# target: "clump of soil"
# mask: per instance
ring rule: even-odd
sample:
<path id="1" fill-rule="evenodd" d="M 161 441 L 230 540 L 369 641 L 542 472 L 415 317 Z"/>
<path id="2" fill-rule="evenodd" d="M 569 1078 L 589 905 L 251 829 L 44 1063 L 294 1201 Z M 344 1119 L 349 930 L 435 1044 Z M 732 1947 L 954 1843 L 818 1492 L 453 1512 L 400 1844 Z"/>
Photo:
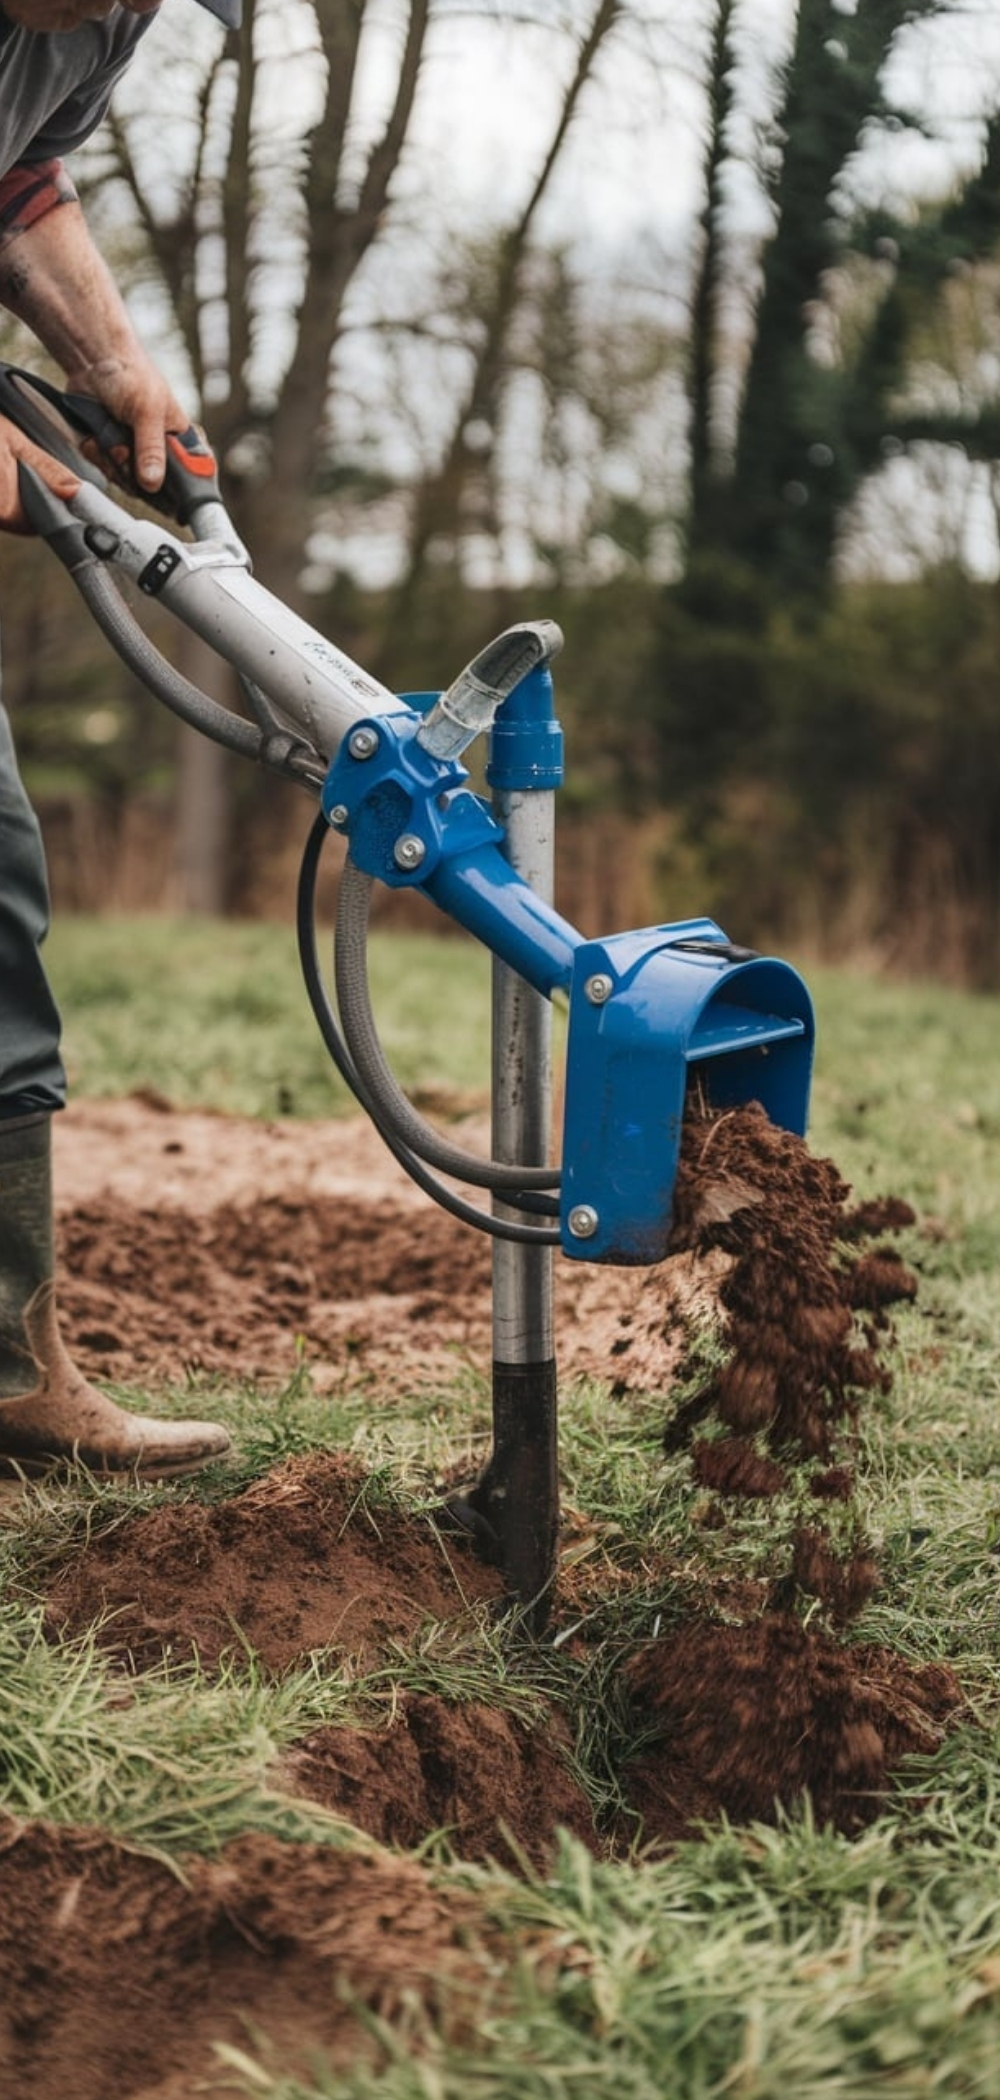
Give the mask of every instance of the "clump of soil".
<path id="1" fill-rule="evenodd" d="M 391 1727 L 366 1731 L 322 1726 L 280 1760 L 276 1782 L 338 1813 L 381 1842 L 405 1849 L 419 1846 L 431 1831 L 446 1829 L 451 1847 L 460 1858 L 476 1861 L 499 1858 L 511 1865 L 509 1832 L 519 1852 L 541 1871 L 551 1863 L 557 1826 L 567 1828 L 593 1850 L 597 1845 L 588 1801 L 571 1777 L 560 1752 L 566 1731 L 559 1726 L 530 1728 L 512 1715 L 478 1700 L 458 1707 L 427 1693 L 401 1698 Z"/>
<path id="2" fill-rule="evenodd" d="M 322 1452 L 289 1460 L 236 1496 L 210 1507 L 187 1501 L 140 1513 L 91 1541 L 58 1571 L 47 1591 L 47 1626 L 53 1637 L 79 1632 L 106 1613 L 99 1637 L 104 1646 L 134 1670 L 196 1654 L 207 1669 L 246 1644 L 272 1673 L 284 1670 L 327 1646 L 367 1663 L 385 1651 L 386 1642 L 411 1638 L 423 1620 L 454 1620 L 474 1602 L 500 1593 L 500 1576 L 479 1562 L 458 1537 L 441 1535 L 428 1519 L 371 1502 L 363 1474 L 339 1454 Z"/>
<path id="3" fill-rule="evenodd" d="M 880 1248 L 860 1258 L 848 1254 L 845 1245 L 891 1217 L 896 1225 L 913 1221 L 913 1212 L 895 1200 L 848 1212 L 849 1189 L 832 1161 L 814 1158 L 802 1139 L 773 1125 L 754 1104 L 726 1114 L 688 1118 L 676 1192 L 674 1236 L 679 1246 L 723 1250 L 732 1258 L 718 1295 L 725 1317 L 726 1362 L 679 1411 L 665 1432 L 668 1448 L 681 1448 L 695 1424 L 711 1414 L 738 1437 L 762 1435 L 775 1452 L 828 1461 L 837 1429 L 854 1416 L 861 1394 L 888 1389 L 889 1376 L 879 1357 L 879 1326 L 860 1329 L 854 1314 L 861 1308 L 882 1312 L 887 1304 L 916 1295 L 916 1280 L 893 1249 Z M 733 1208 L 705 1202 L 706 1191 L 735 1190 Z"/>
<path id="4" fill-rule="evenodd" d="M 915 1296 L 917 1281 L 891 1246 L 860 1251 L 869 1237 L 914 1223 L 914 1212 L 896 1197 L 849 1208 L 850 1191 L 832 1161 L 814 1158 L 802 1140 L 776 1127 L 754 1104 L 715 1117 L 693 1107 L 685 1123 L 672 1234 L 678 1246 L 728 1257 L 718 1292 L 725 1358 L 666 1424 L 665 1448 L 690 1451 L 695 1482 L 720 1497 L 701 1517 L 716 1528 L 737 1522 L 733 1501 L 777 1495 L 795 1485 L 796 1468 L 811 1467 L 805 1486 L 816 1503 L 849 1505 L 855 1478 L 836 1446 L 854 1424 L 862 1396 L 887 1391 L 890 1375 L 882 1359 L 888 1306 Z M 793 1613 L 803 1594 L 821 1601 L 828 1624 L 841 1629 L 859 1614 L 879 1584 L 878 1562 L 848 1510 L 842 1511 L 836 1541 L 821 1523 L 798 1523 L 786 1545 L 787 1566 L 773 1571 L 765 1615 L 741 1628 L 692 1626 L 648 1649 L 629 1675 L 634 1697 L 661 1733 L 661 1741 L 632 1772 L 632 1787 L 653 1836 L 666 1839 L 704 1815 L 764 1816 L 808 1792 L 819 1815 L 848 1830 L 877 1809 L 891 1767 L 908 1749 L 929 1747 L 959 1693 L 948 1673 L 914 1673 L 885 1654 L 837 1647 L 819 1626 L 805 1631 Z"/>
<path id="5" fill-rule="evenodd" d="M 225 2077 L 213 2047 L 220 2042 L 248 2050 L 264 2035 L 264 2061 L 273 2074 L 307 2073 L 310 2053 L 322 2049 L 338 2061 L 359 2061 L 369 2048 L 360 2008 L 388 2018 L 415 2002 L 452 2034 L 472 2033 L 486 1982 L 482 1920 L 472 1902 L 455 1891 L 437 1892 L 425 1871 L 413 1863 L 249 1834 L 212 1859 L 188 1857 L 179 1873 L 93 1833 L 0 1821 L 0 2085 L 5 2093 L 54 2100 L 188 2100 L 192 2092 L 243 2093 L 246 2083 Z"/>
<path id="6" fill-rule="evenodd" d="M 880 1585 L 878 1563 L 872 1550 L 862 1542 L 846 1555 L 838 1551 L 827 1533 L 818 1527 L 799 1525 L 793 1533 L 791 1563 L 788 1573 L 775 1583 L 771 1600 L 778 1609 L 793 1605 L 799 1591 L 823 1601 L 834 1624 L 845 1625 L 858 1616 Z"/>
<path id="7" fill-rule="evenodd" d="M 753 1498 L 774 1496 L 787 1485 L 787 1472 L 772 1459 L 757 1451 L 747 1439 L 736 1437 L 697 1440 L 690 1449 L 695 1480 L 701 1485 L 724 1494 L 737 1494 Z"/>
<path id="8" fill-rule="evenodd" d="M 626 1797 L 643 1818 L 643 1841 L 664 1847 L 692 1834 L 699 1821 L 725 1812 L 733 1821 L 774 1821 L 778 1805 L 787 1810 L 808 1793 L 818 1820 L 849 1834 L 874 1818 L 883 1802 L 890 1773 L 904 1755 L 934 1751 L 962 1698 L 955 1675 L 943 1665 L 914 1666 L 876 1646 L 846 1647 L 787 1613 L 769 1613 L 749 1626 L 725 1626 L 703 1620 L 681 1627 L 641 1651 L 625 1673 L 636 1727 L 648 1727 L 655 1740 L 620 1774 Z"/>

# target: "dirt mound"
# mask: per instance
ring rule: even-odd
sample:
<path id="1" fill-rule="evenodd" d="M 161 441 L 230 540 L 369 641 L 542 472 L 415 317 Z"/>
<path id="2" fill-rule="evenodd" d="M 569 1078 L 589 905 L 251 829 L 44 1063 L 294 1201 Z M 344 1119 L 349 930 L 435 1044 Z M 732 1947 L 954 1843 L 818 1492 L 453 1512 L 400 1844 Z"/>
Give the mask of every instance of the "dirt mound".
<path id="1" fill-rule="evenodd" d="M 0 2086 L 6 2094 L 58 2100 L 185 2100 L 211 2076 L 211 2092 L 245 2092 L 245 2083 L 223 2080 L 213 2044 L 252 2047 L 261 2033 L 267 2038 L 266 2058 L 275 2073 L 306 2072 L 310 2052 L 319 2048 L 355 2061 L 366 2052 L 365 2031 L 353 2003 L 387 2017 L 414 2000 L 455 2033 L 470 2029 L 485 1979 L 469 1946 L 481 1935 L 479 1914 L 461 1894 L 437 1892 L 419 1865 L 246 1835 L 214 1859 L 188 1858 L 182 1876 L 95 1834 L 0 1823 Z"/>
<path id="2" fill-rule="evenodd" d="M 363 1476 L 337 1453 L 291 1459 L 232 1499 L 209 1507 L 188 1501 L 140 1513 L 93 1540 L 59 1571 L 47 1590 L 47 1625 L 53 1637 L 78 1632 L 106 1613 L 101 1643 L 133 1669 L 197 1654 L 206 1668 L 216 1667 L 223 1655 L 248 1646 L 269 1671 L 279 1672 L 326 1646 L 369 1663 L 390 1641 L 410 1638 L 424 1619 L 454 1620 L 474 1602 L 500 1592 L 500 1577 L 480 1563 L 460 1540 L 440 1534 L 430 1520 L 373 1502 Z"/>
<path id="3" fill-rule="evenodd" d="M 941 1664 L 916 1667 L 876 1646 L 845 1647 L 787 1614 L 771 1613 L 748 1627 L 695 1622 L 650 1645 L 635 1658 L 626 1674 L 636 1726 L 648 1727 L 655 1740 L 620 1776 L 626 1797 L 643 1817 L 644 1841 L 662 1847 L 692 1833 L 692 1825 L 725 1812 L 733 1821 L 775 1821 L 776 1803 L 789 1810 L 808 1793 L 818 1821 L 850 1834 L 872 1819 L 883 1805 L 890 1773 L 905 1755 L 935 1750 L 962 1697 L 955 1675 Z"/>
<path id="4" fill-rule="evenodd" d="M 283 1757 L 274 1776 L 278 1784 L 329 1807 L 381 1842 L 407 1849 L 422 1844 L 430 1832 L 446 1828 L 451 1848 L 464 1860 L 499 1858 L 511 1866 L 510 1833 L 516 1850 L 542 1871 L 551 1863 L 556 1827 L 565 1827 L 594 1850 L 597 1842 L 587 1798 L 569 1775 L 561 1751 L 567 1732 L 557 1724 L 530 1728 L 516 1718 L 478 1700 L 458 1707 L 429 1694 L 401 1698 L 391 1727 L 372 1731 L 320 1728 Z"/>

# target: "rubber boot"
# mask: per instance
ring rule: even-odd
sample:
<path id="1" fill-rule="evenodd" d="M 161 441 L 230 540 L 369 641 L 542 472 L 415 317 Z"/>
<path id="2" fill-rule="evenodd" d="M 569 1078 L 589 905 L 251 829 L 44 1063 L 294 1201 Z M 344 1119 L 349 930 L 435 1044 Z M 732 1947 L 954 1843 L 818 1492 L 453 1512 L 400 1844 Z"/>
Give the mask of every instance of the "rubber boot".
<path id="1" fill-rule="evenodd" d="M 39 1113 L 0 1121 L 0 1471 L 36 1473 L 64 1461 L 77 1461 L 96 1474 L 130 1474 L 140 1479 L 162 1479 L 191 1472 L 228 1452 L 231 1442 L 222 1426 L 202 1421 L 161 1421 L 128 1412 L 88 1383 L 70 1359 L 59 1333 L 55 1294 L 50 1115 Z"/>

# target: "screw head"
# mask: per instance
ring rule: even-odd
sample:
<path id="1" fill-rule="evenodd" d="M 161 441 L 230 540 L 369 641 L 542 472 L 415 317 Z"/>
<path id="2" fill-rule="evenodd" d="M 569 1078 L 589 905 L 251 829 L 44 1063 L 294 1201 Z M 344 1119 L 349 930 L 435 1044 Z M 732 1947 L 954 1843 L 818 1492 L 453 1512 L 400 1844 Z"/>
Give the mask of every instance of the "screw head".
<path id="1" fill-rule="evenodd" d="M 341 828 L 347 824 L 349 816 L 347 805 L 337 804 L 330 809 L 328 819 L 332 827 Z"/>
<path id="2" fill-rule="evenodd" d="M 573 1237 L 583 1239 L 591 1238 L 597 1232 L 599 1224 L 599 1215 L 595 1208 L 588 1204 L 578 1204 L 569 1211 L 567 1220 L 568 1230 Z"/>
<path id="3" fill-rule="evenodd" d="M 348 736 L 348 749 L 351 756 L 357 760 L 365 760 L 371 758 L 378 749 L 379 740 L 377 732 L 369 726 L 359 726 Z"/>
<path id="4" fill-rule="evenodd" d="M 592 1004 L 601 1005 L 609 999 L 614 989 L 612 977 L 603 973 L 596 973 L 585 981 L 584 990 L 586 997 Z"/>
<path id="5" fill-rule="evenodd" d="M 424 841 L 415 834 L 403 834 L 396 841 L 393 848 L 394 863 L 402 870 L 412 870 L 419 867 L 426 855 L 426 847 Z"/>

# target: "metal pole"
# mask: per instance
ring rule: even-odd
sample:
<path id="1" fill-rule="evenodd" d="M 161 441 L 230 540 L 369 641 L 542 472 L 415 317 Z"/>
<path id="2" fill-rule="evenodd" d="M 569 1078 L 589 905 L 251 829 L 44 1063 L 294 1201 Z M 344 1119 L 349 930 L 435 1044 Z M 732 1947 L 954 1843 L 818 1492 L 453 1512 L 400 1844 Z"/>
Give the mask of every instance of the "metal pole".
<path id="1" fill-rule="evenodd" d="M 521 1604 L 534 1631 L 542 1631 L 551 1607 L 558 1537 L 557 1384 L 553 1318 L 553 1249 L 498 1240 L 493 1246 L 493 1454 L 484 1483 L 485 1512 L 500 1542 L 501 1562 L 510 1594 Z M 544 900 L 552 902 L 554 878 L 555 789 L 562 779 L 562 736 L 553 712 L 552 681 L 547 669 L 533 672 L 504 702 L 492 731 L 487 778 L 493 792 L 493 812 L 505 829 L 507 858 Z M 551 1137 L 552 1065 L 550 1001 L 496 957 L 493 964 L 492 1069 L 492 1156 L 506 1163 L 537 1165 L 548 1160 Z M 497 1214 L 516 1215 L 495 1199 Z"/>

